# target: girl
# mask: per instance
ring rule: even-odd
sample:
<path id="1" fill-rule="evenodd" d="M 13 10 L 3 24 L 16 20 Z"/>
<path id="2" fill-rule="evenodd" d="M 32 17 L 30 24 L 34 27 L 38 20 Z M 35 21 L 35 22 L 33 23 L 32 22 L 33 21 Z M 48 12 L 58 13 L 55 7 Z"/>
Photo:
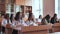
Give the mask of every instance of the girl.
<path id="1" fill-rule="evenodd" d="M 26 22 L 27 25 L 29 26 L 33 25 L 31 26 L 37 26 L 39 25 L 35 23 L 34 17 L 31 12 L 30 14 L 29 12 L 29 16 L 27 21 Z"/>

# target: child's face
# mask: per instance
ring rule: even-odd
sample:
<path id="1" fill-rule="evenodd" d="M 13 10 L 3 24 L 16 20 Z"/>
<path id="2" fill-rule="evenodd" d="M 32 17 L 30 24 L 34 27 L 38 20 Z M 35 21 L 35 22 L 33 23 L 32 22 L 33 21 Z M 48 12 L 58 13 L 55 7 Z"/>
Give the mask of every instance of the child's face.
<path id="1" fill-rule="evenodd" d="M 20 18 L 22 18 L 22 13 L 20 13 Z"/>
<path id="2" fill-rule="evenodd" d="M 33 14 L 30 18 L 32 20 L 34 18 Z"/>
<path id="3" fill-rule="evenodd" d="M 4 15 L 1 17 L 4 18 Z"/>

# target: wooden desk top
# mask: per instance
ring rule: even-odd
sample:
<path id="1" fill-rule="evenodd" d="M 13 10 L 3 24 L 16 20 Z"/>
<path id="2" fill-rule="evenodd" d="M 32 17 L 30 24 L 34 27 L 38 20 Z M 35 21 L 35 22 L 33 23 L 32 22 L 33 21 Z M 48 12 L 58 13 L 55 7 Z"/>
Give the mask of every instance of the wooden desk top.
<path id="1" fill-rule="evenodd" d="M 48 25 L 42 25 L 38 26 L 34 26 L 22 27 L 21 30 L 22 32 L 33 31 L 40 31 L 41 30 L 42 31 L 50 29 L 52 26 Z"/>
<path id="2" fill-rule="evenodd" d="M 18 27 L 10 27 L 13 29 L 17 30 L 21 30 L 22 32 L 25 31 L 29 31 L 40 30 L 45 30 L 51 28 L 53 26 L 48 25 L 50 26 L 46 25 L 41 25 L 39 26 L 24 26 L 20 27 L 22 26 Z M 6 25 L 1 25 L 4 27 L 6 27 Z"/>
<path id="3" fill-rule="evenodd" d="M 10 27 L 13 29 L 24 32 L 31 31 L 37 31 L 42 30 L 40 31 L 51 29 L 53 27 L 50 25 L 41 25 L 39 26 L 24 26 L 20 27 L 22 26 L 14 27 Z M 54 26 L 60 26 L 60 23 L 55 23 Z M 5 25 L 1 25 L 5 27 L 7 26 Z"/>
<path id="4" fill-rule="evenodd" d="M 52 26 L 60 26 L 60 23 L 56 23 Z"/>
<path id="5" fill-rule="evenodd" d="M 53 33 L 49 33 L 52 34 L 60 34 L 60 32 L 55 32 Z"/>

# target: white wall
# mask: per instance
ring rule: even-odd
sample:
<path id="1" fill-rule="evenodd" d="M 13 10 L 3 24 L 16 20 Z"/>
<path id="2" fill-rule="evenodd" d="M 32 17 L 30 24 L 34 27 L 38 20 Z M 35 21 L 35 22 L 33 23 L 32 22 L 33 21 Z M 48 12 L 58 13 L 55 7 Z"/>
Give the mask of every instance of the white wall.
<path id="1" fill-rule="evenodd" d="M 43 16 L 46 16 L 48 14 L 52 17 L 54 15 L 55 11 L 55 0 L 43 0 Z"/>

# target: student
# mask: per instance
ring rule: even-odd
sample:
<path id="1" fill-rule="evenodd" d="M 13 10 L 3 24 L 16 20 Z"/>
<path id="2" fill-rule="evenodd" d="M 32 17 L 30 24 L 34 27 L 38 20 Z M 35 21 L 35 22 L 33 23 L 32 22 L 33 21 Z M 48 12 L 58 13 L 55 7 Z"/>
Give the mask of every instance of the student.
<path id="1" fill-rule="evenodd" d="M 22 18 L 22 12 L 17 12 L 16 16 L 15 17 L 15 24 L 23 26 L 27 26 L 26 25 L 23 19 L 22 20 L 23 16 Z"/>
<path id="2" fill-rule="evenodd" d="M 11 13 L 10 19 L 11 23 L 14 21 L 13 13 L 12 15 Z"/>
<path id="3" fill-rule="evenodd" d="M 8 24 L 6 23 L 12 24 L 10 23 L 9 22 L 9 14 L 7 14 L 3 17 L 5 18 L 2 20 L 2 25 Z"/>
<path id="4" fill-rule="evenodd" d="M 48 23 L 50 23 L 50 15 L 48 14 L 45 18 Z"/>
<path id="5" fill-rule="evenodd" d="M 45 17 L 44 17 L 41 22 L 41 25 L 46 25 L 46 21 Z"/>
<path id="6" fill-rule="evenodd" d="M 1 26 L 1 23 L 4 18 L 5 14 L 1 14 L 0 23 L 0 25 Z M 1 31 L 4 32 L 4 30 L 1 30 L 3 28 L 0 27 L 0 31 L 1 34 Z"/>
<path id="7" fill-rule="evenodd" d="M 37 22 L 40 22 L 41 24 L 42 16 L 40 14 Z"/>
<path id="8" fill-rule="evenodd" d="M 14 24 L 14 25 L 18 25 L 19 22 L 20 12 L 17 12 L 14 19 L 15 19 Z"/>
<path id="9" fill-rule="evenodd" d="M 50 17 L 51 16 L 47 15 L 42 19 L 42 22 L 41 20 L 42 25 L 50 23 Z"/>
<path id="10" fill-rule="evenodd" d="M 55 15 L 51 18 L 51 23 L 53 24 L 57 22 L 57 14 L 53 14 Z"/>
<path id="11" fill-rule="evenodd" d="M 23 19 L 24 19 L 25 22 L 28 18 L 29 13 L 26 13 Z"/>
<path id="12" fill-rule="evenodd" d="M 35 22 L 34 17 L 32 13 L 29 13 L 29 16 L 27 21 L 26 22 L 27 25 L 29 26 L 33 25 L 31 26 L 38 26 Z"/>
<path id="13" fill-rule="evenodd" d="M 10 23 L 14 25 L 15 21 L 14 16 L 12 13 L 10 16 L 9 22 L 10 20 Z"/>
<path id="14" fill-rule="evenodd" d="M 13 24 L 15 25 L 13 26 L 27 26 L 23 19 L 22 18 L 22 13 L 21 12 L 17 12 L 15 16 L 15 20 Z M 16 34 L 19 33 L 15 30 L 13 30 L 12 34 Z"/>
<path id="15" fill-rule="evenodd" d="M 4 18 L 5 14 L 2 14 L 1 17 Z"/>
<path id="16" fill-rule="evenodd" d="M 27 25 L 24 20 L 23 17 L 22 11 L 21 13 L 20 11 L 19 22 L 20 22 L 22 26 L 27 26 Z"/>
<path id="17" fill-rule="evenodd" d="M 7 23 L 12 24 L 10 23 L 9 22 L 9 14 L 5 14 L 3 20 L 2 21 L 2 25 L 3 25 L 9 24 Z M 4 34 L 5 32 L 5 28 L 2 26 L 2 30 Z"/>

